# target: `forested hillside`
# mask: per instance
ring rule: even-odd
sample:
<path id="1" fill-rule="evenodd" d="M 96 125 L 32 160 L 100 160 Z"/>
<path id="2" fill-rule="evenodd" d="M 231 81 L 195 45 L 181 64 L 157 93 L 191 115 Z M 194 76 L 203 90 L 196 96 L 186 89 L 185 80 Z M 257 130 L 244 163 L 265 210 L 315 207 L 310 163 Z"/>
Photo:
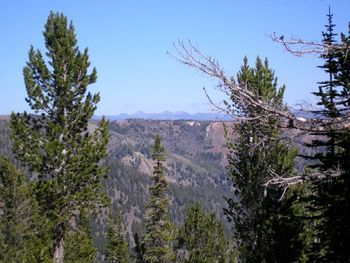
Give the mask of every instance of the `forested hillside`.
<path id="1" fill-rule="evenodd" d="M 166 166 L 166 175 L 169 182 L 170 214 L 172 221 L 178 224 L 183 221 L 186 209 L 193 203 L 198 202 L 203 206 L 206 211 L 215 211 L 222 222 L 226 223 L 226 218 L 223 214 L 223 209 L 225 205 L 224 196 L 229 196 L 232 183 L 227 177 L 227 172 L 225 168 L 227 164 L 225 153 L 226 142 L 224 136 L 223 122 L 199 121 L 184 121 L 180 120 L 174 121 L 138 120 L 112 121 L 109 126 L 110 140 L 108 147 L 108 154 L 105 161 L 110 171 L 103 183 L 105 189 L 112 201 L 113 208 L 121 210 L 129 238 L 133 242 L 133 235 L 136 231 L 140 231 L 140 223 L 145 210 L 145 204 L 148 198 L 148 191 L 150 176 L 153 171 L 153 164 L 151 158 L 152 146 L 155 134 L 160 134 L 166 150 L 167 161 Z M 8 120 L 2 119 L 0 127 L 0 154 L 6 156 L 12 156 L 9 138 Z M 104 227 L 107 222 L 107 214 L 99 220 L 98 230 L 100 234 L 97 238 L 100 249 L 104 243 Z M 96 126 L 95 122 L 90 122 L 89 129 L 93 130 Z"/>
<path id="2" fill-rule="evenodd" d="M 147 198 L 147 185 L 149 176 L 152 172 L 151 150 L 155 134 L 160 134 L 166 150 L 167 161 L 166 166 L 166 173 L 170 186 L 169 191 L 171 207 L 170 212 L 171 218 L 178 222 L 182 221 L 186 207 L 197 200 L 209 211 L 216 210 L 220 215 L 223 207 L 223 197 L 229 193 L 230 187 L 225 168 L 225 155 L 223 150 L 225 146 L 223 123 L 217 122 L 182 121 L 163 121 L 129 120 L 109 123 L 111 137 L 109 147 L 109 154 L 106 160 L 110 169 L 109 177 L 105 183 L 108 193 L 112 198 L 115 206 L 118 201 L 129 220 L 134 218 L 140 219 L 144 209 L 144 203 Z"/>
<path id="3" fill-rule="evenodd" d="M 214 211 L 221 220 L 227 227 L 228 233 L 233 225 L 227 221 L 222 209 L 226 207 L 225 197 L 231 197 L 232 181 L 228 178 L 226 153 L 228 153 L 223 122 L 189 120 L 149 120 L 131 119 L 119 121 L 112 121 L 109 125 L 110 141 L 108 147 L 108 155 L 104 161 L 109 169 L 108 176 L 104 179 L 103 184 L 105 190 L 111 199 L 114 211 L 121 210 L 126 227 L 128 239 L 133 243 L 133 235 L 141 230 L 140 223 L 145 211 L 145 205 L 148 199 L 148 191 L 150 176 L 153 171 L 153 164 L 151 158 L 154 134 L 160 134 L 166 149 L 167 160 L 166 165 L 166 175 L 169 182 L 170 210 L 170 216 L 173 222 L 179 224 L 183 222 L 186 210 L 192 203 L 199 202 L 207 212 Z M 8 118 L 3 117 L 0 123 L 0 154 L 14 159 L 11 149 L 9 137 Z M 104 233 L 107 222 L 107 212 L 97 220 L 96 231 L 96 243 L 102 250 L 105 240 Z M 303 144 L 311 139 L 308 137 L 298 137 L 296 144 L 302 153 L 311 152 Z M 97 124 L 92 120 L 89 125 L 89 129 L 94 130 Z M 301 157 L 296 164 L 301 169 L 304 165 Z"/>

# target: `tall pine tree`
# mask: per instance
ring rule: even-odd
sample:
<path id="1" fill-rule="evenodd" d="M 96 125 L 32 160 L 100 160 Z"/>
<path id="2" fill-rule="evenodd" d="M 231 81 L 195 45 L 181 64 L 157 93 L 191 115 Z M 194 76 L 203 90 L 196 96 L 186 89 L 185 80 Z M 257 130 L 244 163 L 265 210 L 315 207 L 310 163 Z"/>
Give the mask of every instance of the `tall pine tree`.
<path id="1" fill-rule="evenodd" d="M 323 54 L 319 57 L 325 61 L 323 65 L 318 67 L 324 70 L 327 75 L 327 80 L 319 82 L 318 92 L 312 92 L 319 100 L 317 104 L 322 107 L 320 109 L 313 112 L 317 117 L 332 120 L 340 116 L 339 108 L 338 106 L 341 95 L 339 91 L 339 87 L 335 76 L 338 70 L 337 56 L 337 52 L 330 49 L 328 53 Z M 322 170 L 326 170 L 337 163 L 336 158 L 337 160 L 337 143 L 336 139 L 337 135 L 332 129 L 326 129 L 323 131 L 319 131 L 313 134 L 322 139 L 313 140 L 312 144 L 308 145 L 309 147 L 318 148 L 322 147 L 322 150 L 311 158 L 319 159 L 324 165 L 315 165 L 320 168 L 323 166 Z M 334 30 L 335 24 L 333 24 L 333 16 L 329 8 L 328 19 L 328 23 L 326 26 L 326 32 L 322 32 L 323 39 L 322 43 L 328 46 L 332 46 L 336 44 Z"/>
<path id="2" fill-rule="evenodd" d="M 182 250 L 186 256 L 181 262 L 198 263 L 205 263 L 220 262 L 225 263 L 228 246 L 224 230 L 224 225 L 218 221 L 215 214 L 207 215 L 199 203 L 194 203 L 187 211 L 183 227 L 182 226 L 179 232 L 178 239 L 179 246 L 178 250 Z"/>
<path id="3" fill-rule="evenodd" d="M 96 262 L 96 250 L 93 243 L 92 237 L 92 233 L 90 223 L 87 215 L 82 213 L 76 218 L 75 225 L 75 231 L 71 231 L 67 234 L 66 241 L 65 258 L 64 263 L 91 263 Z"/>
<path id="4" fill-rule="evenodd" d="M 105 250 L 105 257 L 108 262 L 115 263 L 129 263 L 128 244 L 125 239 L 125 233 L 123 227 L 122 216 L 121 212 L 118 212 L 117 222 L 115 222 L 112 209 L 110 209 L 108 224 L 107 229 L 106 245 Z"/>
<path id="5" fill-rule="evenodd" d="M 26 100 L 34 114 L 21 113 L 11 115 L 11 129 L 13 149 L 18 159 L 24 162 L 33 173 L 36 179 L 36 186 L 35 195 L 41 210 L 53 225 L 51 234 L 54 241 L 52 253 L 53 261 L 62 263 L 64 259 L 64 252 L 66 235 L 72 229 L 71 224 L 73 218 L 77 216 L 77 211 L 89 210 L 104 199 L 100 190 L 100 179 L 106 170 L 98 164 L 106 154 L 106 148 L 108 141 L 107 121 L 102 120 L 99 125 L 91 134 L 88 130 L 88 122 L 93 115 L 100 98 L 99 94 L 92 95 L 87 89 L 88 85 L 95 83 L 97 78 L 95 68 L 89 75 L 88 70 L 90 65 L 87 48 L 82 53 L 78 48 L 74 27 L 72 23 L 68 24 L 65 15 L 51 12 L 49 16 L 43 33 L 46 47 L 45 58 L 41 51 L 31 47 L 29 51 L 29 60 L 24 68 L 23 72 L 27 95 Z"/>
<path id="6" fill-rule="evenodd" d="M 282 140 L 282 132 L 279 128 L 279 120 L 273 115 L 265 114 L 259 110 L 242 105 L 240 110 L 247 120 L 236 125 L 235 130 L 238 134 L 238 139 L 229 143 L 230 153 L 228 157 L 230 174 L 234 185 L 234 196 L 228 200 L 229 208 L 224 210 L 229 219 L 234 221 L 234 235 L 239 257 L 247 262 L 295 262 L 301 252 L 302 245 L 299 239 L 299 235 L 303 227 L 296 218 L 292 204 L 293 196 L 289 196 L 281 202 L 278 201 L 282 193 L 281 191 L 264 189 L 263 184 L 272 170 L 280 175 L 291 175 L 294 171 L 294 160 L 296 156 L 296 151 L 289 148 L 287 143 Z M 267 58 L 263 63 L 258 56 L 254 69 L 249 66 L 247 58 L 244 58 L 244 63 L 237 77 L 239 84 L 246 87 L 261 99 L 276 107 L 283 107 L 283 96 L 285 85 L 278 89 L 274 71 L 269 68 Z"/>
<path id="7" fill-rule="evenodd" d="M 143 238 L 144 248 L 145 252 L 143 258 L 146 263 L 165 263 L 174 261 L 174 254 L 171 243 L 172 238 L 171 235 L 171 224 L 169 220 L 169 213 L 168 209 L 169 203 L 167 195 L 168 185 L 165 175 L 165 169 L 163 163 L 166 159 L 165 154 L 165 149 L 161 143 L 160 136 L 157 135 L 154 142 L 152 157 L 155 163 L 152 179 L 153 183 L 149 189 L 150 195 L 145 214 L 145 233 Z"/>
<path id="8" fill-rule="evenodd" d="M 45 219 L 38 214 L 37 209 L 38 209 L 36 201 L 32 198 L 32 185 L 28 182 L 26 182 L 24 173 L 16 169 L 9 159 L 0 157 L 0 262 L 47 262 L 50 257 L 50 236 L 46 234 L 47 228 L 45 228 Z"/>
<path id="9" fill-rule="evenodd" d="M 349 202 L 350 204 L 350 137 L 348 128 L 340 130 L 331 125 L 322 131 L 318 131 L 313 134 L 316 138 L 312 143 L 307 145 L 316 151 L 316 155 L 310 157 L 318 162 L 311 167 L 324 171 L 336 168 L 341 169 L 341 176 L 323 181 L 315 183 L 313 189 L 314 194 L 309 201 L 309 210 L 314 213 L 317 217 L 311 217 L 310 221 L 314 223 L 315 229 L 314 242 L 309 254 L 310 261 L 315 262 L 348 262 L 350 259 L 350 252 L 347 248 L 347 243 L 350 237 L 350 232 L 347 226 L 350 221 Z M 325 61 L 321 67 L 327 75 L 327 80 L 319 82 L 319 91 L 315 93 L 319 100 L 318 105 L 322 107 L 316 113 L 318 117 L 331 123 L 336 123 L 338 119 L 347 117 L 349 110 L 349 67 L 348 50 L 339 50 L 330 48 L 326 54 L 323 54 L 319 57 Z M 322 42 L 326 45 L 330 46 L 334 46 L 338 44 L 335 39 L 336 34 L 334 32 L 333 15 L 330 10 L 327 15 L 328 21 L 326 26 L 326 31 L 322 33 L 323 38 Z M 342 44 L 348 44 L 348 38 L 342 33 L 341 38 Z"/>

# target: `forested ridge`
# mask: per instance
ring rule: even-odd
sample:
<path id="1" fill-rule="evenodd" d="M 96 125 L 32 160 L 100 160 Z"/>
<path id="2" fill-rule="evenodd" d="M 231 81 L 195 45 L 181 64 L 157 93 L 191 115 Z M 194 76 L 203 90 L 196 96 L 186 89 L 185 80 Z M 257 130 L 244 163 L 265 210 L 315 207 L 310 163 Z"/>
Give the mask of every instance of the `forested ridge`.
<path id="1" fill-rule="evenodd" d="M 256 57 L 253 63 L 245 56 L 241 67 L 235 76 L 226 76 L 218 61 L 203 54 L 196 46 L 179 41 L 175 48 L 176 54 L 170 54 L 175 60 L 217 80 L 219 89 L 223 92 L 223 106 L 216 104 L 208 98 L 215 108 L 232 117 L 231 121 L 222 122 L 187 120 L 137 120 L 109 121 L 104 118 L 92 119 L 101 97 L 99 93 L 90 93 L 89 86 L 97 81 L 97 70 L 90 66 L 88 48 L 80 50 L 74 26 L 64 14 L 51 12 L 48 17 L 43 34 L 45 46 L 43 51 L 30 47 L 23 73 L 29 112 L 14 113 L 0 120 L 0 262 L 150 262 L 349 262 L 350 253 L 347 247 L 350 236 L 349 225 L 350 181 L 349 177 L 350 151 L 349 123 L 350 61 L 348 54 L 350 43 L 349 33 L 336 33 L 330 8 L 326 24 L 318 43 L 272 36 L 272 40 L 281 44 L 289 53 L 300 56 L 310 53 L 317 54 L 324 64 L 319 66 L 325 73 L 326 78 L 319 81 L 313 94 L 317 100 L 317 107 L 311 110 L 291 111 L 282 98 L 287 87 L 278 82 L 278 70 L 271 69 L 268 58 Z"/>

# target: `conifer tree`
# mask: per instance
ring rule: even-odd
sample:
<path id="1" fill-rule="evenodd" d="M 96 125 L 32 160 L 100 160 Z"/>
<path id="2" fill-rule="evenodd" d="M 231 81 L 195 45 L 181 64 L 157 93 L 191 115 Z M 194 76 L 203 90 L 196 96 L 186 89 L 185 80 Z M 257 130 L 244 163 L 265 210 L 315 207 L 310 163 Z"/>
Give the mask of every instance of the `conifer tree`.
<path id="1" fill-rule="evenodd" d="M 110 209 L 108 224 L 107 229 L 106 245 L 105 250 L 105 257 L 108 262 L 123 263 L 129 263 L 128 245 L 125 239 L 125 235 L 123 227 L 122 216 L 121 212 L 118 212 L 117 222 L 115 222 L 112 209 Z"/>
<path id="2" fill-rule="evenodd" d="M 169 214 L 168 209 L 169 203 L 167 195 L 168 185 L 165 176 L 165 169 L 163 163 L 166 159 L 165 154 L 165 149 L 161 143 L 160 136 L 157 135 L 154 142 L 152 157 L 155 163 L 152 179 L 153 183 L 149 189 L 150 195 L 145 214 L 145 234 L 143 238 L 144 247 L 145 251 L 143 260 L 148 263 L 165 263 L 174 261 L 174 254 L 171 243 L 172 238 L 171 235 L 171 224 L 169 220 Z"/>
<path id="3" fill-rule="evenodd" d="M 237 124 L 235 130 L 238 134 L 238 139 L 233 142 L 229 142 L 230 153 L 228 157 L 230 174 L 234 185 L 234 197 L 227 200 L 229 208 L 224 210 L 229 219 L 234 221 L 234 235 L 239 257 L 247 262 L 295 262 L 301 252 L 302 245 L 299 241 L 299 234 L 304 227 L 297 219 L 293 209 L 291 199 L 286 198 L 282 202 L 278 201 L 282 193 L 281 191 L 264 189 L 263 182 L 269 175 L 271 170 L 280 175 L 292 175 L 294 170 L 294 160 L 296 156 L 296 151 L 288 147 L 287 143 L 282 140 L 282 131 L 278 128 L 279 120 L 272 115 L 265 115 L 259 110 L 243 105 L 241 109 L 247 121 Z M 247 58 L 244 58 L 244 63 L 237 77 L 239 84 L 244 85 L 261 99 L 276 107 L 283 107 L 283 96 L 285 85 L 278 89 L 277 78 L 269 67 L 267 59 L 263 62 L 257 57 L 255 68 L 249 67 Z"/>
<path id="4" fill-rule="evenodd" d="M 350 260 L 350 252 L 347 248 L 347 244 L 350 239 L 350 230 L 347 226 L 350 221 L 350 211 L 349 207 L 350 201 L 350 129 L 346 128 L 338 132 L 337 143 L 341 166 L 343 171 L 342 176 L 337 183 L 337 187 L 333 190 L 333 194 L 335 194 L 333 209 L 331 212 L 328 228 L 333 232 L 329 233 L 332 237 L 332 241 L 330 245 L 332 251 L 329 255 L 328 259 L 337 258 L 338 262 Z M 343 50 L 337 53 L 338 70 L 336 74 L 336 79 L 337 83 L 341 88 L 341 98 L 338 104 L 340 115 L 343 118 L 348 116 L 350 105 L 350 60 L 348 50 Z M 346 45 L 348 48 L 350 45 L 350 24 L 349 22 L 347 34 L 341 33 L 341 44 Z"/>
<path id="5" fill-rule="evenodd" d="M 144 250 L 144 244 L 140 238 L 139 234 L 137 233 L 135 233 L 134 236 L 135 245 L 133 249 L 134 255 L 134 262 L 141 263 L 143 262 Z"/>
<path id="6" fill-rule="evenodd" d="M 26 100 L 33 113 L 12 114 L 10 123 L 13 149 L 18 159 L 22 161 L 33 173 L 36 179 L 35 195 L 41 210 L 52 224 L 53 248 L 52 252 L 53 262 L 62 263 L 64 258 L 65 237 L 71 229 L 72 219 L 77 216 L 77 211 L 89 210 L 95 207 L 97 203 L 101 203 L 104 199 L 100 189 L 100 179 L 106 170 L 98 164 L 105 155 L 108 138 L 107 122 L 103 119 L 98 126 L 92 133 L 88 131 L 88 121 L 93 115 L 100 98 L 99 94 L 92 94 L 86 90 L 88 85 L 96 82 L 96 72 L 94 68 L 89 75 L 88 70 L 90 65 L 87 48 L 82 53 L 78 47 L 73 23 L 68 24 L 65 15 L 51 12 L 47 20 L 43 34 L 46 48 L 45 57 L 42 52 L 31 47 L 29 51 L 29 60 L 23 71 L 25 85 L 27 93 Z"/>
<path id="7" fill-rule="evenodd" d="M 25 177 L 23 173 L 15 168 L 8 158 L 0 157 L 0 262 L 45 262 L 49 260 L 50 237 L 46 234 L 45 221 L 37 212 L 37 206 L 35 201 L 32 197 L 32 189 L 30 184 L 25 181 Z"/>
<path id="8" fill-rule="evenodd" d="M 207 215 L 199 203 L 194 203 L 187 211 L 184 223 L 179 232 L 179 249 L 184 250 L 186 255 L 184 262 L 195 263 L 201 263 L 226 262 L 226 255 L 228 246 L 225 236 L 223 224 L 219 222 L 214 214 Z"/>
<path id="9" fill-rule="evenodd" d="M 65 254 L 65 258 L 64 263 L 91 263 L 95 262 L 96 256 L 96 250 L 93 243 L 92 236 L 91 227 L 87 215 L 81 214 L 76 218 L 75 226 L 76 230 L 72 231 L 67 234 Z"/>
<path id="10" fill-rule="evenodd" d="M 338 65 L 337 58 L 338 52 L 330 50 L 329 52 L 320 56 L 320 58 L 324 60 L 324 64 L 318 67 L 324 70 L 327 75 L 328 79 L 323 81 L 319 82 L 318 92 L 312 92 L 319 100 L 317 104 L 322 108 L 313 112 L 318 118 L 334 119 L 340 116 L 339 103 L 342 97 L 339 90 L 339 86 L 336 77 L 338 70 Z M 337 146 L 337 139 L 338 135 L 333 130 L 329 129 L 330 130 L 319 131 L 312 134 L 321 139 L 316 139 L 311 142 L 313 143 L 306 146 L 317 149 L 322 148 L 315 156 L 311 156 L 311 159 L 317 159 L 323 162 L 321 166 L 317 164 L 316 167 L 323 167 L 322 170 L 325 170 L 335 165 L 339 156 L 336 156 L 338 151 L 336 150 Z M 333 16 L 329 8 L 329 12 L 327 15 L 328 19 L 328 23 L 326 26 L 326 32 L 322 32 L 323 39 L 321 43 L 331 46 L 336 43 L 334 30 L 335 24 L 333 24 Z M 326 151 L 322 150 L 326 148 Z"/>
<path id="11" fill-rule="evenodd" d="M 319 82 L 319 88 L 318 92 L 312 92 L 317 97 L 319 97 L 319 101 L 317 104 L 324 107 L 319 111 L 315 111 L 315 113 L 321 114 L 330 118 L 334 118 L 340 115 L 336 106 L 340 95 L 337 89 L 337 85 L 335 77 L 337 70 L 337 52 L 329 50 L 329 52 L 320 56 L 325 62 L 320 68 L 324 70 L 328 76 L 327 80 Z M 329 11 L 327 15 L 328 19 L 328 24 L 324 26 L 326 27 L 326 31 L 322 33 L 323 38 L 322 43 L 326 45 L 331 46 L 336 43 L 335 38 L 338 35 L 334 33 L 333 15 L 329 7 Z M 334 142 L 333 143 L 334 138 L 331 138 L 331 140 L 328 144 L 330 148 L 330 153 L 334 154 L 335 149 Z"/>
<path id="12" fill-rule="evenodd" d="M 347 226 L 350 221 L 350 213 L 348 207 L 350 200 L 350 171 L 349 167 L 350 153 L 350 140 L 349 129 L 340 130 L 326 127 L 323 131 L 315 132 L 313 135 L 317 138 L 307 145 L 318 152 L 310 158 L 318 160 L 312 167 L 324 171 L 338 167 L 342 172 L 341 176 L 313 184 L 313 190 L 314 194 L 309 201 L 309 210 L 316 215 L 309 220 L 313 223 L 315 229 L 314 234 L 314 242 L 309 254 L 310 261 L 315 262 L 346 262 L 350 260 L 350 252 L 347 248 L 347 242 L 350 237 L 350 232 Z M 315 112 L 319 118 L 325 119 L 331 122 L 336 122 L 337 118 L 343 118 L 347 116 L 349 105 L 349 81 L 350 77 L 349 72 L 348 50 L 337 50 L 329 49 L 327 53 L 320 56 L 324 63 L 320 68 L 324 70 L 328 77 L 326 81 L 319 82 L 319 92 L 314 93 L 319 99 L 318 105 L 322 107 L 319 111 Z M 327 45 L 333 46 L 339 43 L 334 39 L 336 35 L 334 32 L 333 15 L 330 10 L 327 15 L 328 22 L 326 26 L 326 32 L 322 33 L 323 38 L 322 42 Z M 348 38 L 343 34 L 341 34 L 341 40 L 342 44 L 348 44 Z"/>

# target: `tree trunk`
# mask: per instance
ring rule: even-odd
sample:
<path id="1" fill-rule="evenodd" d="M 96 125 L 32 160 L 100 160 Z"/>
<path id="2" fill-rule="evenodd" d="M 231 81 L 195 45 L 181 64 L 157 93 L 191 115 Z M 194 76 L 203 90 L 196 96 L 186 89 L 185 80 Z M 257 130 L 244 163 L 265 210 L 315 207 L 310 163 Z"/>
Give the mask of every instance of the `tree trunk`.
<path id="1" fill-rule="evenodd" d="M 64 247 L 65 243 L 64 236 L 65 236 L 63 232 L 62 234 L 60 234 L 55 242 L 54 248 L 53 261 L 55 263 L 63 263 L 64 261 Z"/>

